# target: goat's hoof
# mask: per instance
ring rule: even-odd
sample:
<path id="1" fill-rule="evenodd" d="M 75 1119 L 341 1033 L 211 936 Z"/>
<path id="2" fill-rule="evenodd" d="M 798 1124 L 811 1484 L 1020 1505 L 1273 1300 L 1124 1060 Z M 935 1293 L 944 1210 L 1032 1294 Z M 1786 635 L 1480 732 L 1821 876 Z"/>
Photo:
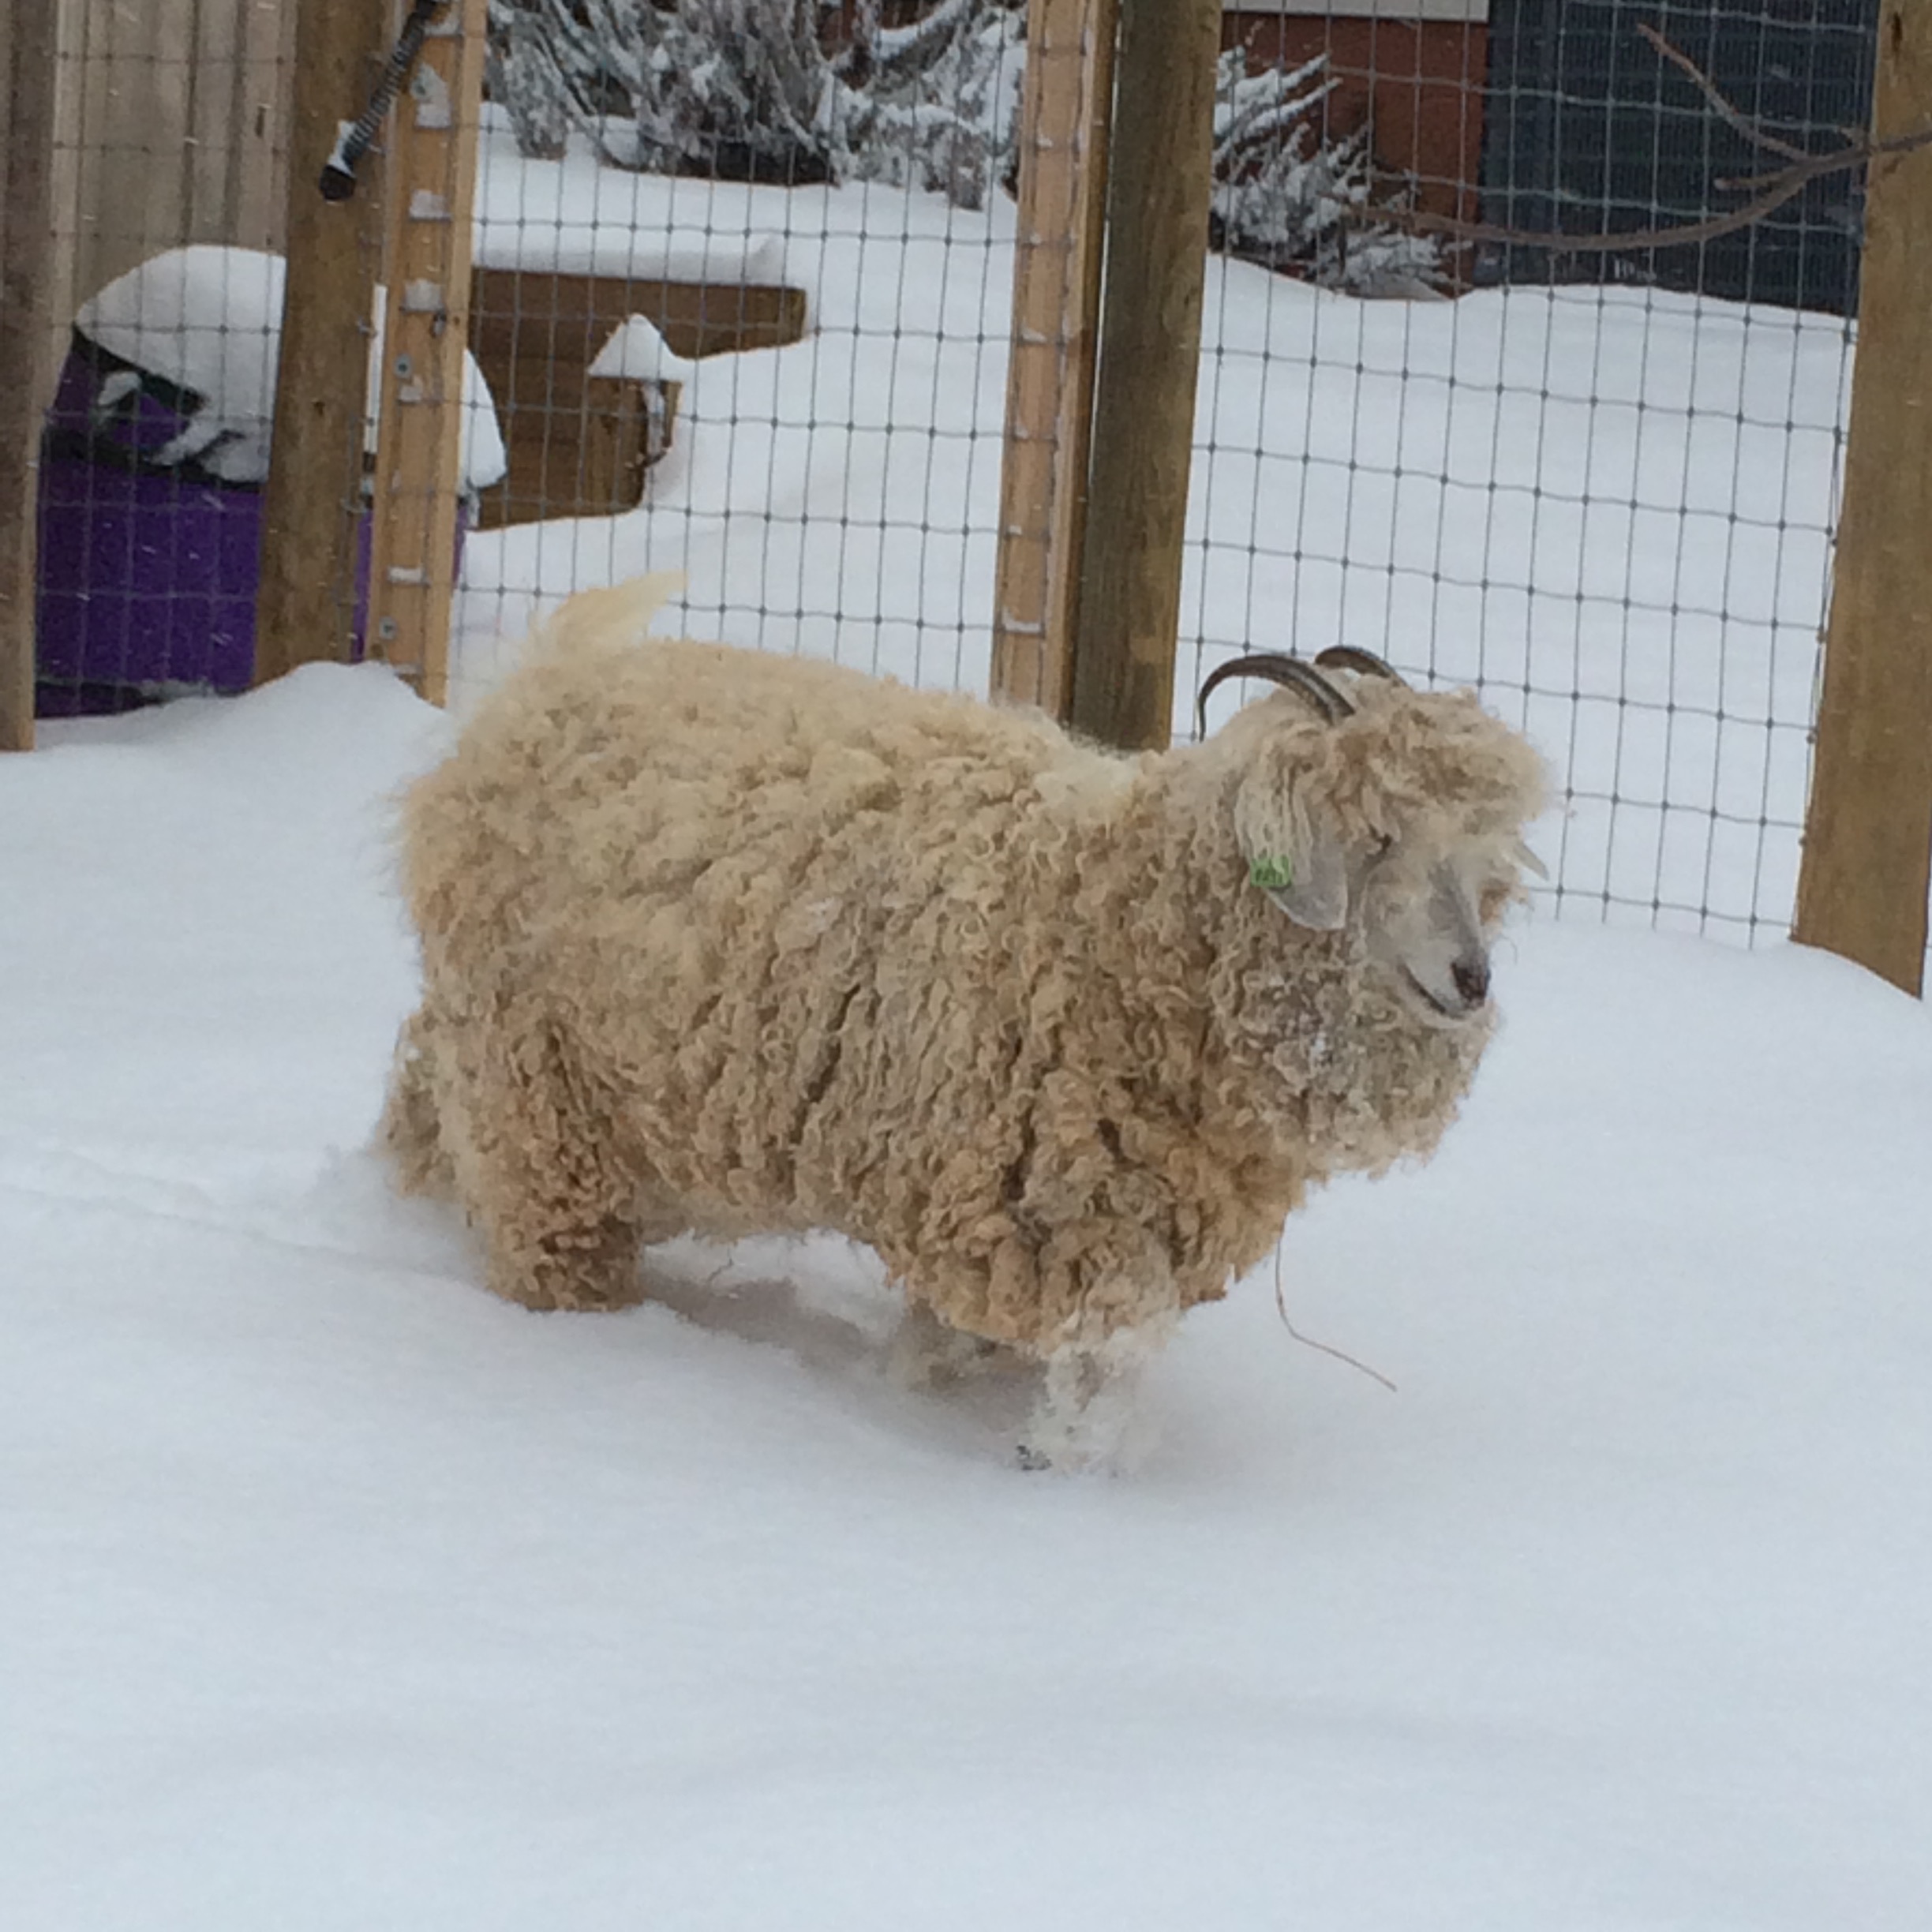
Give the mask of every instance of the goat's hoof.
<path id="1" fill-rule="evenodd" d="M 1054 1466 L 1051 1459 L 1046 1454 L 1025 1443 L 1020 1443 L 1016 1449 L 1014 1457 L 1015 1466 L 1021 1470 L 1031 1473 L 1049 1470 Z"/>

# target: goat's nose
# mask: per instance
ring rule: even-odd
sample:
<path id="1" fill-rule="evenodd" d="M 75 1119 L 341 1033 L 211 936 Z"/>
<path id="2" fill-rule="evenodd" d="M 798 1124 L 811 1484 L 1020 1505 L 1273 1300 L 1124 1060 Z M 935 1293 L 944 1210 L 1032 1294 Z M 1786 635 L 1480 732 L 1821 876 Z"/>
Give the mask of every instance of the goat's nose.
<path id="1" fill-rule="evenodd" d="M 1489 987 L 1489 968 L 1486 960 L 1477 957 L 1471 959 L 1459 959 L 1452 964 L 1451 976 L 1458 993 L 1471 1008 L 1481 1005 L 1487 998 Z"/>

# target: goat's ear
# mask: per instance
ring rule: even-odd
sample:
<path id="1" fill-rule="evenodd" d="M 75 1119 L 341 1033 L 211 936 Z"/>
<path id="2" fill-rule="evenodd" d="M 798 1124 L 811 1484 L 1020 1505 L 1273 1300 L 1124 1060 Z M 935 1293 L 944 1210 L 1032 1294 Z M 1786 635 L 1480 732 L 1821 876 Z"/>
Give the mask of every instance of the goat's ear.
<path id="1" fill-rule="evenodd" d="M 1327 808 L 1304 797 L 1267 799 L 1263 788 L 1244 788 L 1236 806 L 1237 835 L 1248 865 L 1250 883 L 1263 890 L 1291 920 L 1309 930 L 1333 931 L 1345 925 L 1349 906 L 1349 865 L 1340 831 Z"/>
<path id="2" fill-rule="evenodd" d="M 1310 834 L 1297 855 L 1285 855 L 1288 876 L 1283 882 L 1261 881 L 1274 903 L 1296 923 L 1313 931 L 1334 931 L 1346 923 L 1349 902 L 1348 867 L 1341 841 L 1328 827 L 1311 826 Z M 1261 868 L 1251 864 L 1251 877 Z"/>

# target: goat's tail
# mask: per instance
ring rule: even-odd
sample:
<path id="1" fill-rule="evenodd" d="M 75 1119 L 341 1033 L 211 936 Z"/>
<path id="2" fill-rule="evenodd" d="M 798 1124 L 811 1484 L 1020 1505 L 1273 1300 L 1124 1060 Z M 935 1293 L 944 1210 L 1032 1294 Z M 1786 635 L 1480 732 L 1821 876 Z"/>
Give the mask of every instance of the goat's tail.
<path id="1" fill-rule="evenodd" d="M 534 638 L 534 654 L 542 656 L 574 654 L 582 650 L 621 649 L 639 642 L 659 610 L 684 587 L 685 578 L 680 571 L 659 571 L 637 576 L 612 586 L 580 591 L 570 597 L 542 625 Z"/>

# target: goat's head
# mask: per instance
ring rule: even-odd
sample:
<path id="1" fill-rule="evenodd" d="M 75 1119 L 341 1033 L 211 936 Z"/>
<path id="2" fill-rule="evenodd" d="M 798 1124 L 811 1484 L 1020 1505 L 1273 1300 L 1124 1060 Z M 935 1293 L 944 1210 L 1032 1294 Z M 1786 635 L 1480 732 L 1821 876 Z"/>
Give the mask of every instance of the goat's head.
<path id="1" fill-rule="evenodd" d="M 1271 653 L 1245 657 L 1219 667 L 1200 689 L 1204 732 L 1208 695 L 1226 678 L 1260 677 L 1282 687 L 1228 727 L 1239 771 L 1233 788 L 1234 831 L 1251 881 L 1293 922 L 1312 931 L 1354 931 L 1368 965 L 1387 976 L 1406 1004 L 1429 1021 L 1452 1026 L 1473 1019 L 1488 1006 L 1490 949 L 1507 907 L 1522 895 L 1522 871 L 1542 869 L 1522 842 L 1522 829 L 1542 808 L 1545 775 L 1539 757 L 1518 735 L 1482 710 L 1471 693 L 1417 692 L 1371 654 L 1342 646 L 1321 653 L 1313 665 Z"/>

